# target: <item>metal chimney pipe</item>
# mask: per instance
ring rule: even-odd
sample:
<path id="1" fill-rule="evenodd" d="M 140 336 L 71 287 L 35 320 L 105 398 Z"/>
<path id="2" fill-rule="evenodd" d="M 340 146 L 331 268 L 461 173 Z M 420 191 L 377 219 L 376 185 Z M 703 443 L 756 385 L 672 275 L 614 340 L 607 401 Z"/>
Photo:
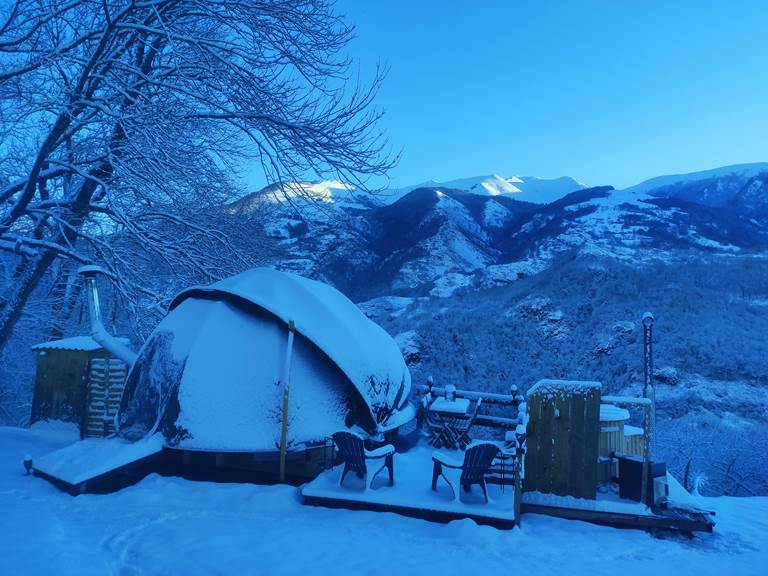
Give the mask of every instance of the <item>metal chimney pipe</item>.
<path id="1" fill-rule="evenodd" d="M 91 336 L 95 341 L 117 357 L 127 363 L 131 367 L 137 358 L 137 354 L 116 338 L 107 332 L 102 322 L 98 290 L 96 282 L 96 275 L 103 272 L 99 266 L 89 265 L 80 267 L 76 272 L 84 276 L 86 284 L 88 296 L 89 314 L 91 326 Z"/>

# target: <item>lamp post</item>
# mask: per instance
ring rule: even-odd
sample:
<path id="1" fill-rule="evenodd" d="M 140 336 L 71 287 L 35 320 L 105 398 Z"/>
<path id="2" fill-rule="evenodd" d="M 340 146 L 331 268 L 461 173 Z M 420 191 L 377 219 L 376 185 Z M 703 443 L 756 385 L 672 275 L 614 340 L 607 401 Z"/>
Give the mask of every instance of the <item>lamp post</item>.
<path id="1" fill-rule="evenodd" d="M 645 312 L 642 319 L 644 343 L 644 374 L 643 397 L 650 400 L 649 430 L 645 430 L 648 436 L 647 449 L 647 459 L 652 460 L 654 449 L 654 437 L 656 421 L 655 416 L 655 390 L 653 382 L 653 332 L 654 316 L 649 312 Z"/>

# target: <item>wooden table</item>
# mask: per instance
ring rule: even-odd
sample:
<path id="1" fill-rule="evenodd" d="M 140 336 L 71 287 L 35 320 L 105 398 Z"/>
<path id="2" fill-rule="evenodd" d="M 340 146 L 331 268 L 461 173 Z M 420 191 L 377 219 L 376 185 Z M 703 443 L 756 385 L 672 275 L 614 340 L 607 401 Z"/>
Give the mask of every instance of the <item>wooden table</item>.
<path id="1" fill-rule="evenodd" d="M 429 444 L 439 448 L 456 449 L 466 447 L 467 439 L 466 421 L 469 417 L 468 412 L 471 400 L 464 398 L 459 398 L 452 400 L 441 397 L 434 400 L 430 405 L 427 420 L 432 436 Z"/>
<path id="2" fill-rule="evenodd" d="M 432 402 L 430 406 L 430 411 L 443 414 L 456 415 L 466 415 L 470 405 L 470 400 L 466 398 L 457 398 L 454 400 L 449 400 L 444 397 L 439 397 Z"/>

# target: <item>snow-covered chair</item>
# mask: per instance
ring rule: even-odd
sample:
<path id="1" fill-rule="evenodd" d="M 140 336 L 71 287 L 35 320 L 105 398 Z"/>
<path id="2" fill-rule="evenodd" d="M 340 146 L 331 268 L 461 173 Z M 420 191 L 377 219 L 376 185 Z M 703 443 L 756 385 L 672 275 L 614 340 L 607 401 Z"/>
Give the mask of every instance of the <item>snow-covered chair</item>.
<path id="1" fill-rule="evenodd" d="M 488 502 L 487 488 L 485 477 L 500 450 L 497 445 L 487 442 L 479 442 L 469 447 L 464 454 L 463 462 L 440 453 L 433 453 L 432 491 L 437 491 L 437 481 L 441 475 L 453 491 L 455 500 L 459 500 L 458 488 L 446 475 L 444 468 L 460 470 L 461 472 L 458 482 L 466 492 L 470 491 L 471 485 L 478 484 L 482 490 L 487 504 Z"/>
<path id="2" fill-rule="evenodd" d="M 454 433 L 456 444 L 461 450 L 464 450 L 471 444 L 472 440 L 469 434 L 477 418 L 482 402 L 482 397 L 480 397 L 475 404 L 474 408 L 468 419 L 457 422 L 454 429 Z"/>
<path id="3" fill-rule="evenodd" d="M 373 450 L 365 449 L 363 437 L 348 431 L 341 431 L 333 434 L 334 442 L 338 448 L 340 456 L 344 463 L 344 467 L 340 481 L 341 486 L 348 471 L 354 471 L 360 479 L 365 479 L 366 489 L 369 489 L 376 475 L 386 467 L 389 472 L 389 486 L 394 485 L 393 456 L 395 452 L 394 446 L 388 444 Z M 384 463 L 373 475 L 368 473 L 367 460 L 376 460 L 384 458 Z"/>

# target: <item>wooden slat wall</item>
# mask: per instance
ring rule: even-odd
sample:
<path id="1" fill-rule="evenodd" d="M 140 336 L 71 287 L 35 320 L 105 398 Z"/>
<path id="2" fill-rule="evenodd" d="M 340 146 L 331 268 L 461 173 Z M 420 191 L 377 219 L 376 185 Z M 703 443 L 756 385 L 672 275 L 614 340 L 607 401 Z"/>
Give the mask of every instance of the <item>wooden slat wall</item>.
<path id="1" fill-rule="evenodd" d="M 601 430 L 599 440 L 599 452 L 601 456 L 611 456 L 615 452 L 625 452 L 624 433 L 624 420 L 611 422 L 605 421 L 600 423 Z"/>
<path id="2" fill-rule="evenodd" d="M 597 463 L 599 448 L 599 418 L 600 390 L 595 386 L 582 391 L 568 390 L 558 394 L 532 395 L 528 397 L 529 420 L 527 430 L 527 451 L 525 459 L 525 490 L 594 499 L 596 495 L 597 481 Z"/>
<path id="3" fill-rule="evenodd" d="M 624 436 L 624 444 L 623 451 L 628 454 L 642 457 L 644 454 L 644 434 L 632 434 L 634 435 Z"/>
<path id="4" fill-rule="evenodd" d="M 87 417 L 85 425 L 84 437 L 101 437 L 114 433 L 114 418 L 120 404 L 127 374 L 127 365 L 119 359 L 108 357 L 93 357 L 90 362 L 88 390 L 89 388 Z"/>
<path id="5" fill-rule="evenodd" d="M 599 423 L 600 401 L 600 388 L 589 388 L 585 397 L 584 447 L 584 457 L 582 473 L 584 475 L 581 495 L 574 494 L 574 496 L 592 499 L 596 499 L 597 479 L 597 463 L 599 448 Z"/>
<path id="6" fill-rule="evenodd" d="M 553 460 L 552 467 L 552 493 L 559 495 L 569 495 L 574 483 L 571 479 L 571 418 L 571 397 L 557 396 L 554 401 L 555 415 L 553 419 L 553 429 L 552 456 Z"/>
<path id="7" fill-rule="evenodd" d="M 541 418 L 541 396 L 530 396 L 527 401 L 527 406 L 529 413 L 529 419 L 527 424 L 526 437 L 526 443 L 527 449 L 525 455 L 524 489 L 527 491 L 535 491 L 539 490 L 538 483 L 539 478 L 538 474 L 539 464 L 538 456 L 539 444 L 541 436 L 540 430 Z"/>
<path id="8" fill-rule="evenodd" d="M 538 457 L 539 463 L 536 473 L 539 477 L 538 483 L 540 491 L 552 492 L 552 474 L 553 444 L 552 440 L 554 436 L 552 428 L 554 417 L 554 403 L 548 399 L 542 398 L 540 405 L 540 409 L 541 419 L 539 425 L 540 433 Z"/>
<path id="9" fill-rule="evenodd" d="M 571 397 L 570 408 L 571 435 L 570 444 L 570 461 L 575 471 L 569 474 L 569 482 L 568 493 L 574 495 L 588 492 L 583 475 L 576 471 L 583 469 L 585 462 L 585 440 L 586 398 L 581 395 L 575 395 Z"/>
<path id="10" fill-rule="evenodd" d="M 88 356 L 87 352 L 51 349 L 38 351 L 36 375 L 31 422 L 48 419 L 62 420 L 80 423 L 83 417 L 86 400 L 85 387 L 85 382 L 87 378 Z"/>

